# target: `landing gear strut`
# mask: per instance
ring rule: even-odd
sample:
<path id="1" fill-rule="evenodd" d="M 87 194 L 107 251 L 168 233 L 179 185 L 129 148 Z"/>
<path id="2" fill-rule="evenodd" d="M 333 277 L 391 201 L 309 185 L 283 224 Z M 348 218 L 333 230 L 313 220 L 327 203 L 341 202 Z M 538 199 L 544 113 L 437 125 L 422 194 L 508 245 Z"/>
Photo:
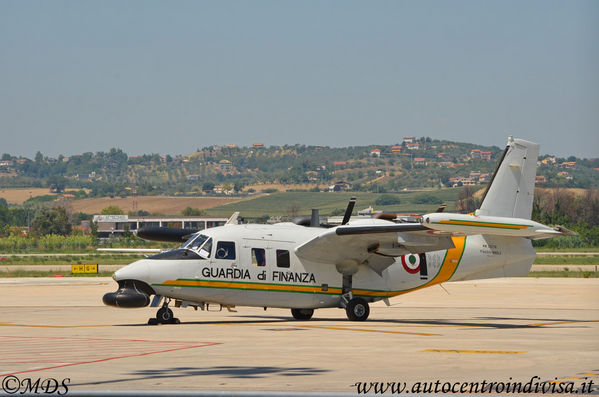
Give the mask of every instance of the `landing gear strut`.
<path id="1" fill-rule="evenodd" d="M 168 307 L 169 302 L 170 304 L 170 299 L 165 298 L 164 302 L 161 308 L 157 311 L 156 318 L 150 318 L 148 321 L 148 325 L 167 324 L 179 324 L 180 320 L 174 317 L 173 311 Z"/>
<path id="2" fill-rule="evenodd" d="M 368 318 L 370 311 L 368 302 L 365 299 L 353 296 L 352 287 L 352 274 L 343 274 L 341 305 L 345 308 L 348 319 L 352 321 L 364 321 Z"/>

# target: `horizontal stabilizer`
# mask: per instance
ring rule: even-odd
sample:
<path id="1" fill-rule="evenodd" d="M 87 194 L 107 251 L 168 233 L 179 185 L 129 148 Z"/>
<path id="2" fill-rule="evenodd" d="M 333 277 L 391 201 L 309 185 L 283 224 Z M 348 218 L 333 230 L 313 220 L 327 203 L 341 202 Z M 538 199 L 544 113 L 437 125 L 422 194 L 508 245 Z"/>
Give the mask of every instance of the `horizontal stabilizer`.
<path id="1" fill-rule="evenodd" d="M 432 213 L 422 216 L 422 225 L 434 231 L 450 233 L 456 235 L 472 235 L 479 234 L 520 237 L 536 239 L 553 237 L 564 235 L 574 235 L 577 234 L 565 228 L 560 226 L 553 228 L 528 219 L 508 217 L 487 216 L 483 216 L 449 213 Z"/>

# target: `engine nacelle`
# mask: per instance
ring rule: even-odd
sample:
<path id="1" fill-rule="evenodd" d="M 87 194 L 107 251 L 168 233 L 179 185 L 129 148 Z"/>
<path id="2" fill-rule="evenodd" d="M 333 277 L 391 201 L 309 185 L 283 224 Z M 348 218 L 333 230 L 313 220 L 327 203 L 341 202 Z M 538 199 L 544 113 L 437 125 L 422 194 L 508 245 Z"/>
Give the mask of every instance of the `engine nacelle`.
<path id="1" fill-rule="evenodd" d="M 135 280 L 119 280 L 119 289 L 114 292 L 106 293 L 103 297 L 103 303 L 106 305 L 124 308 L 138 308 L 148 306 L 150 303 L 150 295 L 154 294 L 154 290 L 145 283 Z"/>

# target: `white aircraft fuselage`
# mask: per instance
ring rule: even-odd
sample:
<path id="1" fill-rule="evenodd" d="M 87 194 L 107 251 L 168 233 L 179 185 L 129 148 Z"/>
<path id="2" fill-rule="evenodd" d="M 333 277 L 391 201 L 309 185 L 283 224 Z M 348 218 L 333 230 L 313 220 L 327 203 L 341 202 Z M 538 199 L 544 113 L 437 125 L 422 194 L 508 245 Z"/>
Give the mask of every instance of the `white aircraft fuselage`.
<path id="1" fill-rule="evenodd" d="M 288 224 L 266 225 L 247 224 L 223 226 L 202 231 L 201 234 L 213 239 L 213 252 L 220 241 L 233 242 L 235 247 L 235 259 L 217 259 L 214 251 L 208 258 L 172 259 L 143 259 L 117 271 L 114 276 L 115 280 L 132 279 L 146 282 L 159 295 L 183 301 L 199 303 L 213 303 L 229 306 L 239 305 L 248 306 L 292 308 L 313 308 L 340 307 L 341 295 L 341 277 L 334 264 L 315 262 L 299 258 L 295 253 L 295 248 L 321 234 L 323 229 Z M 392 297 L 443 282 L 495 277 L 520 276 L 528 273 L 536 255 L 530 240 L 523 238 L 483 235 L 452 237 L 455 248 L 424 253 L 426 260 L 421 260 L 419 254 L 409 254 L 396 258 L 394 263 L 379 274 L 368 266 L 360 266 L 358 271 L 353 274 L 353 294 L 371 301 Z M 260 266 L 252 261 L 252 249 L 263 249 L 265 253 L 265 264 Z M 277 263 L 277 251 L 287 251 L 289 255 L 289 267 L 280 267 L 287 263 Z M 389 223 L 384 221 L 371 220 L 358 222 L 364 224 Z"/>

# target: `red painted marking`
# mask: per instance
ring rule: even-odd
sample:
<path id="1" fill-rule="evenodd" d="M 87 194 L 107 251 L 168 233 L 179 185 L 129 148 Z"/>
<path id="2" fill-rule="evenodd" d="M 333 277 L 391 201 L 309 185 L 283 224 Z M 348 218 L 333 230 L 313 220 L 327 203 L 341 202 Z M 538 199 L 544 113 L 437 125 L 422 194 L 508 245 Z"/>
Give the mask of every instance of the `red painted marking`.
<path id="1" fill-rule="evenodd" d="M 32 372 L 36 372 L 53 369 L 78 365 L 96 363 L 119 359 L 144 356 L 155 354 L 219 345 L 223 343 L 211 342 L 205 342 L 201 344 L 197 344 L 197 342 L 169 341 L 142 340 L 130 339 L 85 338 L 53 337 L 30 337 L 8 336 L 0 336 L 0 338 L 19 339 L 10 343 L 14 346 L 20 342 L 23 343 L 28 347 L 36 346 L 35 342 L 31 343 L 35 339 L 43 339 L 79 341 L 124 342 L 140 342 L 164 344 L 193 344 L 189 346 L 175 347 L 168 349 L 115 356 L 116 357 L 107 357 L 91 360 L 72 362 L 41 368 L 0 374 L 0 377 Z M 94 350 L 99 348 L 110 348 L 118 350 L 126 350 L 130 351 L 132 347 L 135 349 L 137 346 L 115 346 L 107 343 L 100 346 L 94 346 Z M 63 348 L 48 349 L 46 343 L 37 344 L 44 349 L 44 353 L 56 353 L 57 355 L 64 352 Z M 51 363 L 52 361 L 48 359 L 40 361 L 30 362 L 21 361 L 19 362 L 11 362 L 6 356 L 2 358 L 5 363 L 17 364 L 32 363 Z M 57 357 L 54 362 L 65 362 L 64 357 Z M 23 360 L 23 350 L 20 350 L 18 359 Z M 39 354 L 39 349 L 32 349 L 30 353 Z M 85 356 L 86 352 L 80 352 Z M 119 354 L 118 351 L 113 353 Z"/>

